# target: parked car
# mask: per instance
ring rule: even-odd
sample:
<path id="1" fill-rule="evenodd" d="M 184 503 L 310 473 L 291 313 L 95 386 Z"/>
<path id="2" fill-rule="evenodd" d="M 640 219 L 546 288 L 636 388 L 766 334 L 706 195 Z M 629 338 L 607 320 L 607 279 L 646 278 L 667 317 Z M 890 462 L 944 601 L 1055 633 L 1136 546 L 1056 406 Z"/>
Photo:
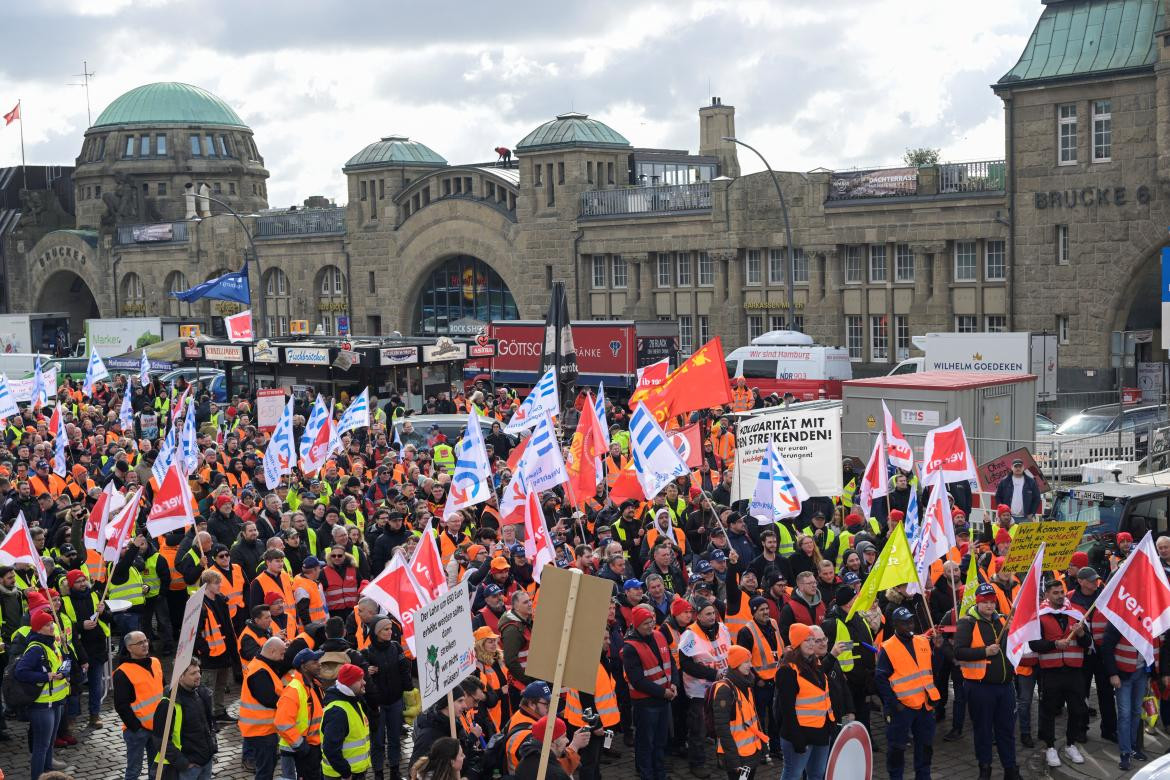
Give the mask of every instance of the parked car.
<path id="1" fill-rule="evenodd" d="M 1106 460 L 1142 461 L 1151 452 L 1150 443 L 1152 431 L 1156 442 L 1159 429 L 1170 424 L 1170 408 L 1162 405 L 1150 404 L 1125 407 L 1119 412 L 1117 405 L 1109 404 L 1084 409 L 1066 420 L 1050 433 L 1037 431 L 1036 459 L 1044 473 L 1061 478 L 1076 478 L 1085 463 Z"/>
<path id="2" fill-rule="evenodd" d="M 436 414 L 432 415 L 415 415 L 400 419 L 395 424 L 396 429 L 401 435 L 402 423 L 409 420 L 412 424 L 415 432 L 425 438 L 429 435 L 432 426 L 438 426 L 439 430 L 447 439 L 448 443 L 453 444 L 463 435 L 467 421 L 467 416 L 463 414 Z M 493 420 L 485 418 L 480 418 L 482 432 L 485 437 L 490 434 Z M 508 435 L 514 446 L 518 441 L 515 436 Z"/>
<path id="3" fill-rule="evenodd" d="M 1052 419 L 1041 413 L 1036 413 L 1035 418 L 1035 431 L 1037 435 L 1054 433 L 1058 426 Z"/>

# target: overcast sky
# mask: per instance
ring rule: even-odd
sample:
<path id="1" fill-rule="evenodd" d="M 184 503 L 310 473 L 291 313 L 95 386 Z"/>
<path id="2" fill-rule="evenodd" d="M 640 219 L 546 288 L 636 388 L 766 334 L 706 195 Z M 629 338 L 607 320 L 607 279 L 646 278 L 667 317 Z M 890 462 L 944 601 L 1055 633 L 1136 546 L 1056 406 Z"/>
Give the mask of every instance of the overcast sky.
<path id="1" fill-rule="evenodd" d="M 0 114 L 22 99 L 27 162 L 73 164 L 87 123 L 84 91 L 72 85 L 88 59 L 93 118 L 119 94 L 145 82 L 180 81 L 200 85 L 226 100 L 252 129 L 271 176 L 268 187 L 271 206 L 287 206 L 315 193 L 344 201 L 343 162 L 367 144 L 395 132 L 422 141 L 453 163 L 493 160 L 496 145 L 512 146 L 535 126 L 566 110 L 582 111 L 611 125 L 636 145 L 698 150 L 697 109 L 715 95 L 736 108 L 737 134 L 762 150 L 775 168 L 802 170 L 898 164 L 906 147 L 937 146 L 948 161 L 1003 157 L 1002 105 L 988 87 L 1014 65 L 1043 7 L 1039 0 L 730 0 L 593 0 L 583 3 L 514 0 L 508 3 L 373 0 L 256 2 L 139 0 L 42 0 L 2 3 L 0 29 L 7 30 L 0 67 Z M 0 166 L 20 163 L 16 125 L 0 129 Z M 743 157 L 745 172 L 763 167 Z"/>

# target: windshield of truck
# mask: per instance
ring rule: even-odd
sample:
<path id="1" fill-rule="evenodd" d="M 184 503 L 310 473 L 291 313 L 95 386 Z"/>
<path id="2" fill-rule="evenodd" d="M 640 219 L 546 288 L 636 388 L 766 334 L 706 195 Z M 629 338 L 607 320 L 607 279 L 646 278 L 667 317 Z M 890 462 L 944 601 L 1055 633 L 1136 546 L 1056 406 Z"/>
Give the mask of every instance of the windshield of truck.
<path id="1" fill-rule="evenodd" d="M 1053 519 L 1059 521 L 1081 521 L 1089 523 L 1085 533 L 1100 533 L 1116 530 L 1125 508 L 1126 499 L 1103 496 L 1079 496 L 1074 493 L 1060 493 L 1057 498 L 1053 508 Z"/>
<path id="2" fill-rule="evenodd" d="M 1114 418 L 1110 416 L 1105 416 L 1077 414 L 1067 420 L 1057 427 L 1055 433 L 1061 435 L 1087 435 L 1098 434 L 1107 432 Z"/>

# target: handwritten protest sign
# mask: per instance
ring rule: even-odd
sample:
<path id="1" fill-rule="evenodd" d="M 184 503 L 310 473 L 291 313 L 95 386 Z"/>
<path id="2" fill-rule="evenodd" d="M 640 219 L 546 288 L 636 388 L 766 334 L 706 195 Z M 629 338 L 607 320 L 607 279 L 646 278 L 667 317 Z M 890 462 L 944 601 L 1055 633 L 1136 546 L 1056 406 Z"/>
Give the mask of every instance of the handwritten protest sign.
<path id="1" fill-rule="evenodd" d="M 468 592 L 465 585 L 453 588 L 435 600 L 420 607 L 414 614 L 415 637 L 422 709 L 426 709 L 442 698 L 459 683 L 475 671 L 474 645 Z"/>
<path id="2" fill-rule="evenodd" d="M 1063 571 L 1068 567 L 1071 558 L 1081 541 L 1088 522 L 1025 522 L 1015 527 L 1015 533 L 1007 556 L 1002 568 L 1014 572 L 1026 571 L 1034 559 L 1041 543 L 1046 543 L 1043 569 L 1047 571 Z"/>

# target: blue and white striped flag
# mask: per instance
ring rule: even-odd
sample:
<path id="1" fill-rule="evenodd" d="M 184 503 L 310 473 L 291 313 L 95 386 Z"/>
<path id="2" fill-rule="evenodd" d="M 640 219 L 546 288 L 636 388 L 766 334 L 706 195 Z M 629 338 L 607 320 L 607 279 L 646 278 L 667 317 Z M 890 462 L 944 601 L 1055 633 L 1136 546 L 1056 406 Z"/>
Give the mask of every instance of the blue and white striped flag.
<path id="1" fill-rule="evenodd" d="M 505 429 L 509 433 L 520 433 L 531 428 L 536 425 L 542 412 L 554 418 L 560 411 L 559 395 L 554 368 L 550 368 L 541 378 L 513 415 Z"/>
<path id="2" fill-rule="evenodd" d="M 369 388 L 367 386 L 351 403 L 346 409 L 339 421 L 336 431 L 336 436 L 339 437 L 347 432 L 358 428 L 370 426 Z"/>
<path id="3" fill-rule="evenodd" d="M 486 501 L 494 494 L 491 470 L 486 451 L 482 428 L 474 410 L 468 414 L 467 428 L 455 448 L 455 465 L 446 502 L 442 513 L 444 521 L 463 509 Z"/>
<path id="4" fill-rule="evenodd" d="M 47 390 L 42 372 L 40 354 L 38 353 L 34 359 L 34 367 L 33 388 L 31 392 L 31 398 L 33 409 L 35 410 L 47 405 Z"/>
<path id="5" fill-rule="evenodd" d="M 595 401 L 595 408 L 598 421 L 607 447 L 610 445 L 610 436 L 608 428 L 608 423 L 606 415 L 605 405 L 604 382 L 599 382 L 597 394 Z"/>
<path id="6" fill-rule="evenodd" d="M 9 386 L 6 374 L 0 373 L 0 419 L 5 419 L 19 415 L 19 411 L 14 396 Z"/>
<path id="7" fill-rule="evenodd" d="M 294 397 L 290 396 L 263 455 L 263 472 L 266 487 L 270 490 L 276 489 L 282 475 L 288 474 L 295 463 L 297 455 L 293 435 L 293 419 Z"/>
<path id="8" fill-rule="evenodd" d="M 142 348 L 140 364 L 139 375 L 140 384 L 145 388 L 150 382 L 150 363 L 147 357 L 146 350 Z"/>
<path id="9" fill-rule="evenodd" d="M 58 425 L 54 443 L 54 455 L 52 463 L 53 472 L 64 479 L 67 473 L 66 450 L 68 439 L 66 432 L 66 426 L 62 418 Z M 60 409 L 60 405 L 56 408 Z"/>
<path id="10" fill-rule="evenodd" d="M 671 482 L 679 476 L 689 475 L 689 470 L 682 458 L 644 403 L 639 402 L 630 421 L 630 446 L 637 478 L 647 498 L 652 500 Z"/>
<path id="11" fill-rule="evenodd" d="M 122 434 L 133 439 L 135 437 L 133 413 L 130 398 L 129 387 L 123 395 L 119 413 L 119 419 L 122 430 Z"/>
<path id="12" fill-rule="evenodd" d="M 318 394 L 308 420 L 305 425 L 299 444 L 299 455 L 302 461 L 309 459 L 309 452 L 326 422 L 330 413 L 329 408 L 326 404 L 322 395 Z"/>
<path id="13" fill-rule="evenodd" d="M 175 427 L 171 425 L 159 449 L 157 457 L 152 467 L 152 475 L 155 479 L 157 484 L 161 485 L 166 473 L 175 457 L 176 449 L 176 440 Z"/>
<path id="14" fill-rule="evenodd" d="M 803 485 L 788 468 L 784 463 L 775 440 L 773 440 L 764 454 L 752 499 L 749 504 L 749 513 L 764 526 L 780 520 L 800 516 L 802 503 L 811 497 Z"/>
<path id="15" fill-rule="evenodd" d="M 551 418 L 547 413 L 540 411 L 536 425 L 521 457 L 518 469 L 524 472 L 525 483 L 530 491 L 543 492 L 568 481 L 569 477 Z"/>
<path id="16" fill-rule="evenodd" d="M 195 405 L 190 405 L 185 413 L 184 423 L 180 443 L 180 456 L 184 473 L 188 476 L 193 475 L 199 464 L 199 453 L 195 420 Z"/>
<path id="17" fill-rule="evenodd" d="M 84 395 L 91 395 L 96 382 L 103 380 L 108 379 L 110 375 L 104 363 L 98 353 L 96 347 L 92 347 L 82 390 Z"/>
<path id="18" fill-rule="evenodd" d="M 917 494 L 917 486 L 912 484 L 904 521 L 906 536 L 912 548 L 915 543 L 918 534 L 920 530 L 919 505 Z"/>

